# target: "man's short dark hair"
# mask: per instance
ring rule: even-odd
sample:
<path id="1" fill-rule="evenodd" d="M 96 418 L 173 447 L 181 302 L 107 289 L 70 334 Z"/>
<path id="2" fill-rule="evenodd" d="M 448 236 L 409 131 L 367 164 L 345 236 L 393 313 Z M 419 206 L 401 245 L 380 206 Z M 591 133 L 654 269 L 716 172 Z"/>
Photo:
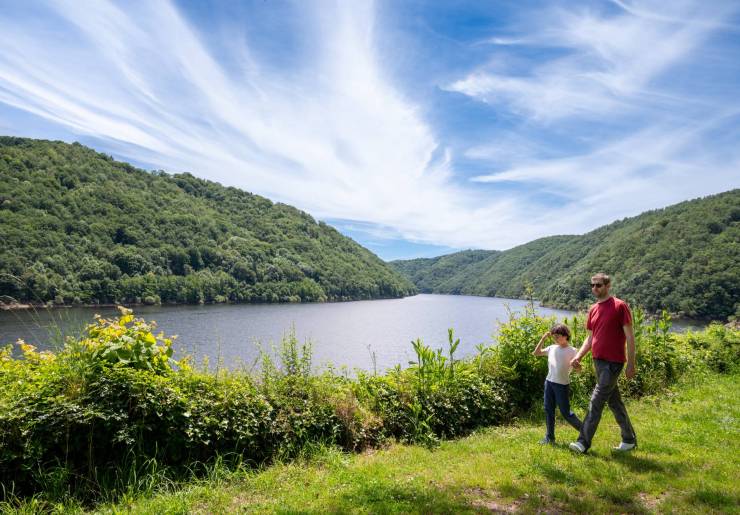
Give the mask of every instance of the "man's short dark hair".
<path id="1" fill-rule="evenodd" d="M 609 285 L 611 281 L 611 280 L 610 276 L 602 272 L 598 272 L 591 277 L 591 280 L 595 280 L 593 279 L 599 280 L 605 285 Z"/>
<path id="2" fill-rule="evenodd" d="M 553 335 L 562 335 L 566 337 L 570 342 L 571 334 L 570 329 L 566 325 L 562 324 L 556 324 L 551 328 L 550 333 Z"/>

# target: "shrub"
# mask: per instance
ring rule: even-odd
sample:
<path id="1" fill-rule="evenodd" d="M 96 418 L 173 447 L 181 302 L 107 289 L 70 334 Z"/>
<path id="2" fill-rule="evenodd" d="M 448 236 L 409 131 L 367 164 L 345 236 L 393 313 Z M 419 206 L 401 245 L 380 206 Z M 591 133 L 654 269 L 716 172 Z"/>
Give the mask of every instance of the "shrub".
<path id="1" fill-rule="evenodd" d="M 447 438 L 466 434 L 478 427 L 503 422 L 511 412 L 508 393 L 504 387 L 480 374 L 481 364 L 473 360 L 456 361 L 454 354 L 460 342 L 450 328 L 448 332 L 448 349 L 446 354 L 440 349 L 434 350 L 417 339 L 411 343 L 416 355 L 416 361 L 412 361 L 409 368 L 402 371 L 399 367 L 380 377 L 359 373 L 356 387 L 357 397 L 369 407 L 383 422 L 383 436 L 391 436 L 407 442 L 435 445 L 439 438 Z"/>
<path id="2" fill-rule="evenodd" d="M 60 353 L 39 352 L 31 345 L 19 341 L 23 359 L 13 359 L 10 346 L 0 349 L 0 480 L 5 488 L 3 495 L 34 495 L 42 491 L 49 499 L 112 500 L 141 483 L 141 472 L 160 478 L 181 478 L 212 463 L 256 465 L 278 458 L 289 458 L 316 444 L 336 445 L 348 451 L 380 445 L 387 437 L 432 446 L 442 438 L 458 437 L 481 426 L 503 423 L 540 401 L 548 361 L 530 354 L 538 338 L 552 326 L 553 319 L 539 317 L 531 304 L 521 316 L 513 315 L 500 329 L 498 346 L 479 346 L 477 355 L 461 361 L 454 358 L 459 342 L 449 330 L 447 350 L 433 349 L 418 339 L 411 343 L 417 357 L 405 371 L 399 366 L 382 375 L 359 372 L 354 380 L 331 372 L 315 375 L 311 371 L 311 343 L 300 344 L 291 332 L 278 350 L 279 362 L 264 354 L 260 376 L 220 370 L 216 374 L 195 370 L 187 359 L 175 363 L 171 357 L 171 339 L 152 333 L 153 325 L 134 318 L 128 309 L 116 320 L 96 319 L 82 339 L 68 341 Z M 670 317 L 665 313 L 649 322 L 638 308 L 634 312 L 639 370 L 635 379 L 622 378 L 625 394 L 635 396 L 657 392 L 691 369 L 735 372 L 740 362 L 740 331 L 716 324 L 701 332 L 676 335 L 670 332 Z M 595 382 L 590 356 L 582 361 L 584 372 L 571 375 L 574 403 L 586 404 Z M 585 335 L 582 315 L 566 320 L 577 346 Z"/>
<path id="3" fill-rule="evenodd" d="M 543 318 L 537 315 L 533 304 L 529 303 L 521 315 L 510 313 L 509 322 L 499 325 L 498 344 L 493 350 L 493 361 L 488 368 L 493 377 L 501 381 L 507 390 L 511 401 L 516 409 L 525 410 L 529 408 L 534 400 L 540 398 L 548 368 L 547 360 L 534 356 L 532 352 L 536 343 L 544 333 L 550 329 L 554 322 L 554 318 Z"/>
<path id="4" fill-rule="evenodd" d="M 79 359 L 93 369 L 98 369 L 105 366 L 130 368 L 148 370 L 159 374 L 170 373 L 172 364 L 172 338 L 165 338 L 163 334 L 155 336 L 152 331 L 155 323 L 148 324 L 144 320 L 134 318 L 131 310 L 120 306 L 121 316 L 115 320 L 102 318 L 96 315 L 96 322 L 86 327 L 87 336 L 78 342 L 70 341 L 68 347 L 75 359 Z"/>
<path id="5" fill-rule="evenodd" d="M 689 332 L 683 336 L 682 340 L 696 353 L 698 359 L 711 370 L 722 373 L 736 372 L 740 364 L 740 330 L 717 323 L 711 323 L 703 332 Z"/>
<path id="6" fill-rule="evenodd" d="M 351 386 L 335 393 L 330 401 L 334 408 L 336 417 L 340 423 L 341 432 L 339 436 L 339 443 L 345 450 L 360 451 L 364 449 L 379 446 L 385 439 L 383 428 L 383 419 L 360 402 Z"/>
<path id="7" fill-rule="evenodd" d="M 428 424 L 434 435 L 443 438 L 462 436 L 479 427 L 503 423 L 511 412 L 509 399 L 506 389 L 479 376 L 470 372 L 469 367 L 461 368 L 460 372 L 442 388 L 437 389 L 422 400 L 422 407 L 429 416 Z"/>
<path id="8" fill-rule="evenodd" d="M 405 436 L 409 434 L 409 424 L 408 415 L 415 397 L 409 374 L 403 372 L 397 367 L 384 376 L 369 375 L 362 372 L 358 373 L 357 383 L 352 386 L 356 397 L 361 404 L 365 406 L 382 421 L 381 432 L 381 438 L 393 437 L 408 440 Z"/>

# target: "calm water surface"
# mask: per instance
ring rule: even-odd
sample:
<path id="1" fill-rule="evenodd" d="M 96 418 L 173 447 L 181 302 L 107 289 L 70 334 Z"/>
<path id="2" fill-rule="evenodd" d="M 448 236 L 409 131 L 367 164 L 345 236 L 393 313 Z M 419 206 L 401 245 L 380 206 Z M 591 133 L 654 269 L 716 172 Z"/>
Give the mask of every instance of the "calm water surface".
<path id="1" fill-rule="evenodd" d="M 414 356 L 410 341 L 419 338 L 436 348 L 447 349 L 447 328 L 452 327 L 461 341 L 456 355 L 463 357 L 474 353 L 478 343 L 491 344 L 499 323 L 508 320 L 509 310 L 520 313 L 527 302 L 520 300 L 466 296 L 422 294 L 401 299 L 329 303 L 302 304 L 174 306 L 143 306 L 135 308 L 136 316 L 157 322 L 158 329 L 169 335 L 179 335 L 174 344 L 178 355 L 193 354 L 198 361 L 207 355 L 213 364 L 220 358 L 227 367 L 253 366 L 262 349 L 274 355 L 272 349 L 293 327 L 300 342 L 311 341 L 313 350 L 313 363 L 317 369 L 329 364 L 372 370 L 374 365 L 381 371 L 399 364 L 405 367 Z M 42 349 L 55 348 L 65 335 L 79 336 L 84 326 L 92 322 L 94 313 L 114 317 L 118 312 L 113 308 L 61 308 L 50 310 L 22 311 L 0 311 L 0 344 L 13 343 L 20 337 Z M 574 312 L 537 307 L 539 314 L 560 319 Z M 705 324 L 687 321 L 673 322 L 675 331 L 698 328 Z"/>
<path id="2" fill-rule="evenodd" d="M 233 368 L 242 364 L 251 367 L 262 349 L 271 352 L 272 345 L 279 343 L 284 334 L 293 328 L 300 342 L 310 340 L 313 347 L 313 364 L 318 367 L 329 364 L 373 370 L 372 352 L 379 372 L 399 364 L 405 367 L 414 356 L 410 341 L 419 338 L 435 347 L 447 348 L 447 328 L 452 327 L 461 341 L 456 354 L 461 357 L 473 354 L 478 343 L 491 344 L 499 323 L 508 320 L 508 308 L 515 312 L 522 311 L 526 301 L 479 297 L 423 294 L 400 299 L 332 303 L 253 305 L 161 306 L 137 307 L 134 313 L 139 317 L 156 321 L 158 329 L 169 335 L 178 335 L 174 345 L 180 355 L 188 353 L 200 359 L 208 355 L 212 364 L 220 357 L 227 367 Z M 43 349 L 52 347 L 66 335 L 79 335 L 82 327 L 93 320 L 94 312 L 108 317 L 117 314 L 114 308 L 64 308 L 51 310 L 0 312 L 0 343 L 11 343 L 21 338 Z M 538 307 L 539 314 L 561 318 L 572 312 Z"/>

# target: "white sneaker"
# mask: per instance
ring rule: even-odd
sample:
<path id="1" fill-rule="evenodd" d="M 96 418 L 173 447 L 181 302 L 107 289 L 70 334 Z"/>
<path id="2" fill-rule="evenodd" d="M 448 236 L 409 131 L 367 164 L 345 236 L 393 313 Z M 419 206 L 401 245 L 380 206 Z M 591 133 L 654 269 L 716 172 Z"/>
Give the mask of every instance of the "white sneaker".
<path id="1" fill-rule="evenodd" d="M 577 441 L 575 442 L 571 442 L 569 445 L 570 450 L 582 454 L 586 452 L 584 445 Z"/>
<path id="2" fill-rule="evenodd" d="M 635 443 L 629 443 L 621 442 L 618 446 L 614 447 L 613 450 L 623 452 L 627 452 L 632 450 L 636 448 L 637 444 Z"/>

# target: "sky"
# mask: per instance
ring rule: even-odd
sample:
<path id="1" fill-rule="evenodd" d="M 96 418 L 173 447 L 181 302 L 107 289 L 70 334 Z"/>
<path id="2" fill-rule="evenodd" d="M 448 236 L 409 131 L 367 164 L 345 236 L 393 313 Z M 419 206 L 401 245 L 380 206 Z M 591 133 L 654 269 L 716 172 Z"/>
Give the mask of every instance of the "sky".
<path id="1" fill-rule="evenodd" d="M 143 168 L 189 173 L 295 206 L 328 223 L 387 260 L 434 256 L 469 248 L 504 250 L 548 235 L 584 233 L 616 220 L 683 201 L 740 187 L 740 1 L 614 1 L 316 0 L 192 1 L 0 0 L 0 134 L 79 142 Z"/>

